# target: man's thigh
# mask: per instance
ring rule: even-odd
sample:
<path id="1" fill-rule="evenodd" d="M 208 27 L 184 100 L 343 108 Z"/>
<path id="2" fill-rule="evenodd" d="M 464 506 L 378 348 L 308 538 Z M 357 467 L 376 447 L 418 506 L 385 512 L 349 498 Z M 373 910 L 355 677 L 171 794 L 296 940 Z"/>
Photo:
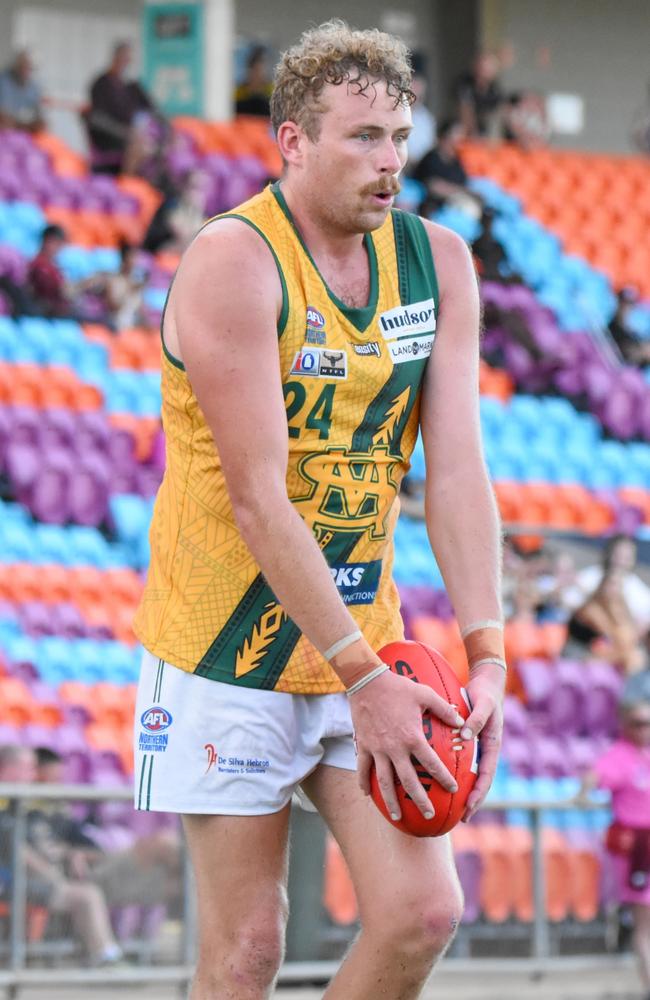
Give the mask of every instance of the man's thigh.
<path id="1" fill-rule="evenodd" d="M 195 876 L 201 932 L 204 941 L 213 939 L 216 945 L 226 937 L 235 938 L 245 923 L 261 910 L 283 916 L 286 908 L 286 893 L 290 804 L 278 812 L 256 816 L 219 816 L 185 815 L 183 822 Z"/>
<path id="2" fill-rule="evenodd" d="M 429 838 L 412 837 L 395 829 L 381 815 L 372 801 L 360 791 L 356 772 L 321 764 L 301 785 L 317 808 L 339 845 L 348 865 L 355 888 L 362 922 L 366 928 L 394 913 L 397 905 L 406 909 L 411 905 L 416 908 L 432 893 L 461 897 L 461 893 L 449 837 Z"/>

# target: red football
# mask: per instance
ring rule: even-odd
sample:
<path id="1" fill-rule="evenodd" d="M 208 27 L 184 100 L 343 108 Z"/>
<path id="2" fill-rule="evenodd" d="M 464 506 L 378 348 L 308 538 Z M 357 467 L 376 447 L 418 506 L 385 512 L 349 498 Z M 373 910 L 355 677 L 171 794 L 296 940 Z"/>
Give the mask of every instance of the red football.
<path id="1" fill-rule="evenodd" d="M 416 770 L 432 804 L 434 811 L 434 819 L 426 820 L 396 778 L 396 787 L 402 813 L 401 819 L 397 821 L 391 819 L 380 792 L 374 765 L 371 772 L 371 795 L 379 810 L 392 825 L 406 833 L 419 837 L 444 835 L 461 820 L 467 799 L 475 783 L 478 771 L 478 744 L 476 740 L 461 741 L 458 733 L 427 711 L 423 717 L 423 727 L 427 740 L 459 785 L 456 793 L 447 792 L 421 765 L 416 765 Z M 393 672 L 419 683 L 427 684 L 448 702 L 455 705 L 463 718 L 467 718 L 470 713 L 467 695 L 453 669 L 439 652 L 419 642 L 403 641 L 387 644 L 378 654 Z"/>

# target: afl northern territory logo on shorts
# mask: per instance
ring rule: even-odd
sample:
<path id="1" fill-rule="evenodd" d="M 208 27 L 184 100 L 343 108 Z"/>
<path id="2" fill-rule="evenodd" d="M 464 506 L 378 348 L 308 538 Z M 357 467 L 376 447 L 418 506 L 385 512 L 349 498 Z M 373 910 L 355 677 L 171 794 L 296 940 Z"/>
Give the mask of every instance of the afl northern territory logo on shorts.
<path id="1" fill-rule="evenodd" d="M 142 713 L 140 721 L 143 731 L 139 734 L 138 749 L 144 752 L 164 752 L 167 748 L 169 736 L 167 732 L 173 721 L 171 713 L 161 706 L 153 706 Z"/>

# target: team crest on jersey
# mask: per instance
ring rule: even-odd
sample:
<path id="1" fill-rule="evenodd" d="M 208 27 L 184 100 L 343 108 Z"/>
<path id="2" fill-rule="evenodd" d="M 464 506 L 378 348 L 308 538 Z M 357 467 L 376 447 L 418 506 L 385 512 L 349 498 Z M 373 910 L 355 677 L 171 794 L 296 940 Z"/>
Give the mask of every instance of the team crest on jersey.
<path id="1" fill-rule="evenodd" d="M 347 353 L 343 351 L 328 350 L 316 347 L 304 346 L 296 355 L 291 370 L 291 374 L 310 377 L 330 379 L 347 379 Z"/>
<path id="2" fill-rule="evenodd" d="M 308 306 L 306 313 L 306 330 L 305 337 L 306 343 L 310 344 L 324 346 L 326 342 L 325 320 L 322 314 L 315 307 Z"/>

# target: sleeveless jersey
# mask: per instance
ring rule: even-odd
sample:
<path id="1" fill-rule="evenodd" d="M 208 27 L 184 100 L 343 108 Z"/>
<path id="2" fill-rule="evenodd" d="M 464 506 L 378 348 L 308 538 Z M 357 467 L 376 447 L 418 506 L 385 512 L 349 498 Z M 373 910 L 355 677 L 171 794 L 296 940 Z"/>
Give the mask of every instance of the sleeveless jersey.
<path id="1" fill-rule="evenodd" d="M 273 251 L 282 284 L 283 302 L 278 328 L 280 364 L 286 406 L 289 453 L 287 488 L 290 500 L 315 535 L 343 601 L 373 649 L 403 637 L 398 595 L 391 577 L 393 531 L 398 512 L 398 490 L 418 434 L 420 387 L 435 337 L 438 292 L 429 239 L 419 218 L 394 209 L 380 228 L 364 237 L 371 275 L 368 306 L 348 308 L 326 285 L 293 223 L 279 184 L 275 184 L 229 214 L 249 224 Z M 292 693 L 321 694 L 343 690 L 336 673 L 284 612 L 237 530 L 217 450 L 182 364 L 168 353 L 163 342 L 162 413 L 168 465 L 155 504 L 150 534 L 151 560 L 144 595 L 135 620 L 136 633 L 149 652 L 182 669 L 223 682 Z"/>

